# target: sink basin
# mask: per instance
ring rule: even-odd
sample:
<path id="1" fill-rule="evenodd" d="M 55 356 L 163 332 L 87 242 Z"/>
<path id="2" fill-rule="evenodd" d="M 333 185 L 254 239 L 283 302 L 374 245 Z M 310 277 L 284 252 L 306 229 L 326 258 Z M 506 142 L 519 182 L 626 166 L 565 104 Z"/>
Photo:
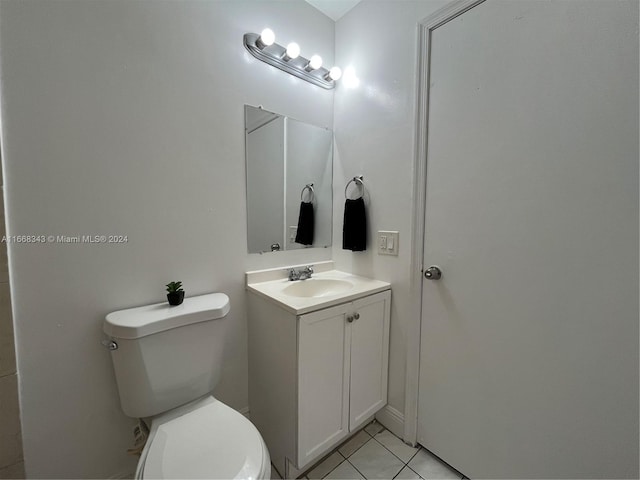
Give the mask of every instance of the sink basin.
<path id="1" fill-rule="evenodd" d="M 333 261 L 317 262 L 314 266 L 313 277 L 306 280 L 288 281 L 287 276 L 291 269 L 304 267 L 299 265 L 284 268 L 280 267 L 246 273 L 247 289 L 251 294 L 251 299 L 257 296 L 268 300 L 278 307 L 297 316 L 352 301 L 358 298 L 391 289 L 389 283 L 352 274 L 333 269 Z"/>
<path id="2" fill-rule="evenodd" d="M 353 288 L 353 283 L 344 280 L 332 279 L 313 279 L 298 281 L 289 285 L 281 291 L 286 295 L 294 297 L 302 297 L 306 298 L 311 297 L 315 298 L 338 294 L 345 292 Z"/>

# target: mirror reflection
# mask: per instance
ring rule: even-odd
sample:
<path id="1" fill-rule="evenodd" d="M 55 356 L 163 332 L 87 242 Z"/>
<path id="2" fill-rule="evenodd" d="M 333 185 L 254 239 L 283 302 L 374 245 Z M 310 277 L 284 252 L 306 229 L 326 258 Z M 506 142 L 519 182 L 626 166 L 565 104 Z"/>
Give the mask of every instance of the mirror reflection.
<path id="1" fill-rule="evenodd" d="M 252 106 L 245 105 L 245 126 L 248 236 L 247 240 L 249 253 L 257 253 L 315 247 L 327 247 L 331 245 L 332 205 L 332 147 L 333 135 L 331 130 L 312 125 Z"/>

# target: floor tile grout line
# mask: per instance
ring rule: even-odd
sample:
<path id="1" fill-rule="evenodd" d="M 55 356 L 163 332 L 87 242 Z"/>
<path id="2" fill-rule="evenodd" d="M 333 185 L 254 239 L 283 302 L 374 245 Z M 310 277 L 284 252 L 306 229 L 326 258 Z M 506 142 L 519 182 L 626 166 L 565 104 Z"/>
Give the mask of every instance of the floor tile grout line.
<path id="1" fill-rule="evenodd" d="M 337 467 L 339 465 L 347 459 L 337 448 L 335 450 L 330 450 L 328 454 L 325 454 L 325 457 L 320 461 L 315 463 L 307 472 L 304 476 L 305 478 L 309 477 L 309 474 L 325 462 L 332 456 L 337 453 L 339 457 L 343 457 L 342 458 L 336 467 L 332 468 L 323 478 L 325 477 L 335 470 Z"/>
<path id="2" fill-rule="evenodd" d="M 376 438 L 372 437 L 370 439 L 365 442 L 347 456 L 346 457 L 343 455 L 344 458 L 348 460 L 351 456 L 352 456 L 363 447 L 372 440 L 376 440 L 374 439 Z"/>
<path id="3" fill-rule="evenodd" d="M 455 472 L 460 475 L 462 475 L 461 480 L 466 476 L 463 474 L 458 470 L 439 456 L 434 453 L 430 450 L 423 446 L 421 446 L 421 450 L 422 448 L 434 457 L 442 464 L 448 467 L 451 471 Z"/>
<path id="4" fill-rule="evenodd" d="M 342 455 L 345 459 L 347 459 L 363 446 L 370 441 L 370 439 L 374 438 L 370 433 L 365 430 L 366 427 L 361 429 L 361 430 L 354 434 L 346 441 L 334 450 L 336 451 Z M 339 450 L 347 444 L 357 436 L 360 432 L 365 432 L 370 438 L 363 443 L 362 445 L 352 452 L 347 456 L 346 456 L 339 451 Z"/>
<path id="5" fill-rule="evenodd" d="M 398 472 L 393 478 L 399 474 L 405 466 L 408 466 L 405 462 L 387 448 L 377 440 L 373 436 L 372 439 L 390 453 L 392 454 L 392 456 L 399 460 L 402 464 L 403 465 Z M 347 460 L 365 479 L 366 480 L 368 480 L 368 478 L 358 470 L 356 466 L 351 462 L 349 460 L 350 457 L 363 447 L 371 441 L 369 439 L 368 441 L 364 443 L 361 447 L 358 448 L 358 450 L 354 451 Z"/>
<path id="6" fill-rule="evenodd" d="M 338 454 L 342 459 L 339 463 L 321 478 L 325 478 L 346 461 L 366 480 L 368 480 L 366 476 L 351 462 L 349 460 L 353 455 L 361 449 L 373 439 L 377 444 L 381 446 L 387 451 L 393 455 L 393 457 L 400 461 L 402 465 L 402 467 L 398 473 L 393 477 L 395 479 L 400 472 L 406 467 L 421 478 L 423 478 L 409 466 L 409 462 L 422 450 L 427 450 L 420 445 L 410 448 L 416 448 L 416 450 L 410 458 L 406 462 L 392 451 L 375 437 L 379 434 L 388 430 L 382 426 L 382 429 L 373 435 L 365 430 L 364 428 L 360 430 L 363 431 L 370 437 L 364 442 L 358 448 L 346 456 L 337 448 L 333 451 Z M 452 467 L 444 462 L 436 456 L 440 461 L 451 468 L 455 471 Z M 390 432 L 395 437 L 402 441 L 401 439 Z M 325 461 L 332 455 L 328 455 L 324 461 Z M 319 465 L 324 462 L 320 462 L 316 467 Z M 460 480 L 464 480 L 464 476 L 463 478 Z"/>
<path id="7" fill-rule="evenodd" d="M 361 448 L 373 438 L 364 428 L 359 431 L 364 431 L 370 438 L 367 440 L 359 447 L 355 450 L 348 456 L 346 456 L 340 452 L 340 448 L 341 448 L 357 435 L 357 433 L 351 436 L 351 438 L 343 443 L 343 444 L 334 449 L 333 452 L 328 454 L 323 460 L 316 463 L 313 467 L 307 471 L 310 472 L 319 466 L 327 460 L 334 453 L 336 453 L 344 459 L 337 465 L 339 466 L 343 461 L 348 459 L 348 457 L 352 455 Z M 322 478 L 324 478 L 332 472 L 338 466 L 336 466 Z"/>
<path id="8" fill-rule="evenodd" d="M 332 469 L 323 476 L 322 479 L 326 478 L 329 475 L 336 469 L 346 461 L 348 462 L 348 461 L 345 457 L 340 454 L 342 456 L 343 460 L 340 462 Z"/>
<path id="9" fill-rule="evenodd" d="M 365 480 L 368 480 L 366 476 L 352 463 L 348 461 L 348 458 L 347 461 Z"/>
<path id="10" fill-rule="evenodd" d="M 403 471 L 405 467 L 412 471 L 413 473 L 419 477 L 419 478 L 424 480 L 423 477 L 414 470 L 407 464 L 396 474 L 397 475 L 392 478 L 396 479 L 399 474 Z"/>
<path id="11" fill-rule="evenodd" d="M 307 470 L 304 476 L 304 478 L 308 478 L 309 473 L 316 469 L 321 465 L 323 464 L 331 457 L 335 454 L 338 454 L 342 459 L 338 464 L 338 465 L 342 463 L 347 458 L 339 452 L 338 449 L 334 449 L 336 450 L 331 451 L 320 461 L 312 465 L 312 467 Z M 333 469 L 332 470 L 322 477 L 323 478 L 327 475 L 333 471 Z M 333 468 L 336 469 L 337 466 Z"/>
<path id="12" fill-rule="evenodd" d="M 384 445 L 379 441 L 374 438 L 376 437 L 373 437 L 374 442 L 375 441 L 384 448 L 396 458 L 402 462 L 404 463 L 405 462 L 401 459 L 390 450 Z"/>
<path id="13" fill-rule="evenodd" d="M 406 461 L 407 467 L 409 463 L 423 448 L 423 447 L 418 444 L 416 445 L 419 445 L 414 453 L 408 461 L 407 462 Z M 415 448 L 417 447 L 413 447 L 411 448 Z"/>
<path id="14" fill-rule="evenodd" d="M 420 451 L 420 448 L 412 455 L 410 459 L 406 462 L 402 459 L 399 457 L 383 444 L 378 440 L 374 437 L 373 436 L 373 440 L 374 440 L 388 451 L 393 455 L 405 465 L 408 465 L 409 462 Z"/>

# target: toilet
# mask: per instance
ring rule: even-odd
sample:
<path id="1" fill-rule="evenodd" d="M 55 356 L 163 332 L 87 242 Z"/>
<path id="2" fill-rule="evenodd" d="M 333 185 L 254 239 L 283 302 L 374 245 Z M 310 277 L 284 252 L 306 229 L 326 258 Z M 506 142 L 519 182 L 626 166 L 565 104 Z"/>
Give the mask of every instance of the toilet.
<path id="1" fill-rule="evenodd" d="M 211 392 L 219 381 L 226 329 L 226 316 L 230 309 L 228 296 L 219 292 L 185 299 L 182 305 L 172 306 L 164 303 L 122 310 L 108 314 L 105 319 L 103 329 L 109 340 L 103 342 L 110 349 L 122 408 L 127 416 L 144 419 L 150 430 L 136 470 L 136 478 L 269 479 L 271 473 L 269 453 L 260 434 L 253 424 L 241 414 L 213 397 Z"/>

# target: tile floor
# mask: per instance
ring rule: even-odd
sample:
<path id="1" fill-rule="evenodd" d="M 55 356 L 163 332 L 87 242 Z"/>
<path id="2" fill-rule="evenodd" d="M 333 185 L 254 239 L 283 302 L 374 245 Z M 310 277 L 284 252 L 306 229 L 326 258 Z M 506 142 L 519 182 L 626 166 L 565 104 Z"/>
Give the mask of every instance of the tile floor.
<path id="1" fill-rule="evenodd" d="M 461 479 L 465 477 L 440 460 L 424 448 L 414 448 L 407 445 L 377 422 L 373 422 L 352 437 L 319 463 L 307 472 L 303 478 L 311 480 L 323 479 L 342 480 L 385 479 L 414 480 Z M 272 467 L 272 479 L 280 479 L 277 473 Z"/>

